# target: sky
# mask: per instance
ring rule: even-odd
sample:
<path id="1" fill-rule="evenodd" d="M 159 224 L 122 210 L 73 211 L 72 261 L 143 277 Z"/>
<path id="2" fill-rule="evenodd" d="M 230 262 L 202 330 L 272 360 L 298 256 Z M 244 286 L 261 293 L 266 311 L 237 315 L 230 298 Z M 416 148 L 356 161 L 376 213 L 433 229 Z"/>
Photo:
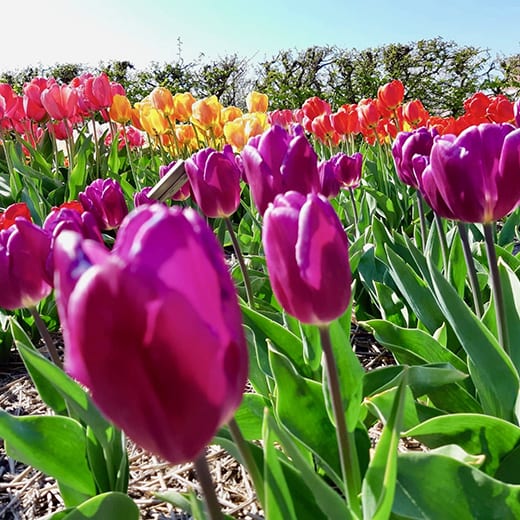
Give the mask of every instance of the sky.
<path id="1" fill-rule="evenodd" d="M 328 45 L 359 50 L 391 43 L 406 43 L 438 37 L 464 45 L 470 45 L 490 50 L 491 56 L 520 54 L 520 32 L 517 27 L 520 16 L 520 0 L 501 0 L 499 9 L 492 0 L 435 0 L 430 2 L 405 0 L 260 0 L 254 1 L 218 0 L 6 0 L 2 6 L 0 70 L 19 70 L 29 66 L 41 65 L 45 67 L 65 63 L 79 63 L 92 66 L 113 60 L 129 60 L 137 69 L 145 69 L 152 61 L 161 63 L 176 61 L 180 57 L 187 63 L 201 58 L 204 62 L 235 53 L 254 62 L 271 58 L 281 49 L 303 50 L 313 45 Z"/>

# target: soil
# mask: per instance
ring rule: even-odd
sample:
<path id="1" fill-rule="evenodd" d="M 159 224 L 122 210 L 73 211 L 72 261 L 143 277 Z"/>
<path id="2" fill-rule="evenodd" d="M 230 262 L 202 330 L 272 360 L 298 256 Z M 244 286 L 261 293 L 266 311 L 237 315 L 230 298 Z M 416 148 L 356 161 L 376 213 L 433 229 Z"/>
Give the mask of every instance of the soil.
<path id="1" fill-rule="evenodd" d="M 191 489 L 199 492 L 199 487 L 192 463 L 173 466 L 129 442 L 130 477 L 128 494 L 138 505 L 143 520 L 189 520 L 189 516 L 156 498 L 154 494 L 171 490 L 186 492 Z M 42 518 L 64 507 L 56 482 L 39 471 L 14 460 L 5 453 L 3 443 L 0 439 L 0 519 L 13 520 L 30 520 Z M 263 519 L 263 513 L 255 499 L 255 493 L 248 476 L 243 467 L 220 446 L 209 446 L 207 456 L 218 497 L 224 512 L 236 518 Z M 41 400 L 29 377 L 17 353 L 13 351 L 6 363 L 0 365 L 0 408 L 14 415 L 48 414 L 52 413 Z M 378 344 L 372 336 L 353 324 L 352 333 L 352 343 L 360 361 L 367 370 L 394 363 L 391 354 Z M 411 439 L 403 441 L 401 450 L 424 449 Z M 376 425 L 370 432 L 373 444 L 377 443 L 382 425 Z"/>

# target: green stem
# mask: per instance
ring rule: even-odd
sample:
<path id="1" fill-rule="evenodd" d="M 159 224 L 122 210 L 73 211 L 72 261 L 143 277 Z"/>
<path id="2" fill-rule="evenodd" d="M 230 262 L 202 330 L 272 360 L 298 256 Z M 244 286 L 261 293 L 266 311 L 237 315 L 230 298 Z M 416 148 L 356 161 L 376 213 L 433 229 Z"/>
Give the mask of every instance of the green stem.
<path id="1" fill-rule="evenodd" d="M 445 269 L 447 269 L 448 263 L 448 248 L 447 243 L 446 236 L 441 218 L 438 214 L 434 212 L 434 217 L 439 237 L 443 262 Z"/>
<path id="2" fill-rule="evenodd" d="M 349 193 L 352 205 L 353 211 L 354 221 L 356 233 L 356 238 L 360 237 L 359 236 L 359 226 L 358 221 L 359 223 L 359 218 L 357 210 L 355 197 L 354 195 L 353 188 L 349 186 Z"/>
<path id="3" fill-rule="evenodd" d="M 476 270 L 469 242 L 467 227 L 465 223 L 459 221 L 457 224 L 462 243 L 465 260 L 468 271 L 468 276 L 473 297 L 475 313 L 480 319 L 483 315 L 483 309 L 482 296 L 479 287 Z"/>
<path id="4" fill-rule="evenodd" d="M 216 493 L 205 455 L 205 453 L 203 453 L 197 457 L 194 462 L 194 466 L 197 474 L 197 478 L 201 486 L 204 496 L 210 520 L 222 520 L 224 519 Z"/>
<path id="5" fill-rule="evenodd" d="M 345 413 L 343 408 L 337 367 L 334 356 L 330 336 L 329 326 L 319 327 L 320 338 L 324 356 L 324 362 L 330 396 L 336 425 L 338 447 L 340 458 L 340 462 L 344 481 L 346 500 L 348 505 L 355 517 L 361 517 L 361 510 L 358 496 L 361 492 L 361 480 L 357 449 L 355 443 L 354 432 L 348 430 L 345 418 Z"/>
<path id="6" fill-rule="evenodd" d="M 508 332 L 506 320 L 506 316 L 504 304 L 502 287 L 498 270 L 497 258 L 494 241 L 494 223 L 483 223 L 484 230 L 486 250 L 488 260 L 491 283 L 495 307 L 498 336 L 499 343 L 508 355 L 510 353 Z"/>
<path id="7" fill-rule="evenodd" d="M 96 178 L 99 178 L 100 168 L 99 162 L 100 160 L 100 154 L 96 123 L 95 119 L 95 115 L 92 113 L 91 118 L 93 130 L 94 141 L 96 157 Z"/>
<path id="8" fill-rule="evenodd" d="M 252 307 L 254 303 L 254 298 L 250 280 L 246 265 L 242 254 L 240 248 L 238 241 L 231 222 L 229 217 L 223 217 L 228 231 L 232 241 L 233 246 L 239 265 L 242 275 L 245 287 L 246 293 L 247 298 L 249 306 Z"/>
<path id="9" fill-rule="evenodd" d="M 232 438 L 242 458 L 242 460 L 252 480 L 260 504 L 265 508 L 265 501 L 263 480 L 258 466 L 246 441 L 243 436 L 235 418 L 232 418 L 228 424 Z"/>
<path id="10" fill-rule="evenodd" d="M 123 136 L 128 159 L 132 174 L 132 176 L 134 183 L 139 190 L 142 189 L 141 182 L 140 184 L 139 179 L 137 179 L 133 163 L 131 156 L 130 148 L 129 147 L 126 132 L 126 127 L 127 126 L 123 125 Z"/>
<path id="11" fill-rule="evenodd" d="M 48 330 L 39 313 L 35 307 L 29 307 L 30 312 L 35 321 L 35 323 L 42 338 L 45 343 L 51 358 L 55 365 L 62 369 L 64 368 L 58 354 L 56 347 L 52 339 Z"/>
<path id="12" fill-rule="evenodd" d="M 416 190 L 418 210 L 420 222 L 420 230 L 421 234 L 422 248 L 424 248 L 426 241 L 426 222 L 424 208 L 424 200 L 419 190 Z"/>

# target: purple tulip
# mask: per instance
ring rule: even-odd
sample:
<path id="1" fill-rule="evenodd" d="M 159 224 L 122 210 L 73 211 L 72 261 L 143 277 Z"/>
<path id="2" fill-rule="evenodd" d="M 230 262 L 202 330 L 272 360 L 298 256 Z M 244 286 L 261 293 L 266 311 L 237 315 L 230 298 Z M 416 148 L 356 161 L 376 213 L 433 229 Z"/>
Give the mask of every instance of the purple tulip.
<path id="1" fill-rule="evenodd" d="M 336 174 L 336 169 L 332 159 L 320 161 L 318 165 L 318 175 L 320 186 L 319 192 L 328 199 L 332 199 L 338 195 L 341 186 Z"/>
<path id="2" fill-rule="evenodd" d="M 343 188 L 355 188 L 359 187 L 362 173 L 363 155 L 357 152 L 350 156 L 343 153 L 338 153 L 330 159 L 332 162 L 336 176 L 338 180 Z"/>
<path id="3" fill-rule="evenodd" d="M 420 189 L 421 175 L 428 162 L 434 139 L 439 133 L 434 129 L 429 129 L 422 127 L 410 132 L 400 132 L 397 136 L 392 146 L 392 152 L 397 174 L 400 179 L 403 183 L 416 189 Z"/>
<path id="4" fill-rule="evenodd" d="M 185 161 L 185 167 L 191 187 L 194 198 L 204 215 L 211 218 L 228 217 L 236 211 L 240 203 L 240 185 L 241 173 L 235 160 L 231 146 L 226 145 L 222 152 L 209 148 L 201 150 Z"/>
<path id="5" fill-rule="evenodd" d="M 458 136 L 448 135 L 435 138 L 431 152 L 430 163 L 423 172 L 421 190 L 425 199 L 440 216 L 473 223 L 488 223 L 502 218 L 514 210 L 520 202 L 520 130 L 507 124 L 483 124 L 469 127 Z"/>
<path id="6" fill-rule="evenodd" d="M 49 295 L 52 289 L 52 281 L 50 265 L 51 238 L 49 234 L 31 222 L 21 217 L 17 217 L 14 224 L 6 229 L 0 230 L 0 307 L 11 310 L 34 306 L 42 299 Z"/>
<path id="7" fill-rule="evenodd" d="M 122 190 L 121 185 L 114 179 L 109 178 L 107 179 L 96 179 L 90 185 L 86 187 L 84 192 L 79 193 L 78 197 L 85 211 L 90 211 L 95 217 L 101 230 L 106 230 L 118 228 L 124 218 L 128 213 L 128 208 Z"/>
<path id="8" fill-rule="evenodd" d="M 348 241 L 339 219 L 330 203 L 323 195 L 315 194 L 303 195 L 296 192 L 288 192 L 275 198 L 274 203 L 270 204 L 264 216 L 263 242 L 269 276 L 274 294 L 284 309 L 304 323 L 324 325 L 341 316 L 348 306 L 351 295 L 351 275 L 348 252 Z"/>
<path id="9" fill-rule="evenodd" d="M 182 201 L 187 199 L 191 194 L 191 188 L 190 183 L 187 179 L 183 185 L 175 194 L 171 196 L 171 200 L 178 201 Z M 161 165 L 159 168 L 159 177 L 162 179 L 171 169 L 175 167 L 177 161 L 173 161 L 167 165 Z"/>
<path id="10" fill-rule="evenodd" d="M 152 204 L 157 203 L 157 201 L 149 198 L 148 194 L 152 189 L 152 187 L 146 187 L 141 190 L 142 191 L 136 192 L 134 194 L 133 199 L 134 203 L 134 207 L 137 207 L 143 205 L 148 205 Z"/>
<path id="11" fill-rule="evenodd" d="M 297 131 L 292 135 L 282 127 L 275 125 L 262 134 L 251 138 L 241 152 L 241 156 L 246 180 L 250 187 L 253 200 L 259 212 L 263 215 L 269 203 L 273 201 L 276 195 L 290 191 L 296 191 L 303 194 L 318 192 L 320 188 L 318 173 L 318 161 L 317 156 L 308 140 L 302 132 Z"/>
<path id="12" fill-rule="evenodd" d="M 65 230 L 74 231 L 80 234 L 82 237 L 103 242 L 99 227 L 93 214 L 87 211 L 80 213 L 74 209 L 68 208 L 54 208 L 48 215 L 43 224 L 43 229 L 49 233 L 52 237 L 53 242 L 60 233 Z"/>
<path id="13" fill-rule="evenodd" d="M 247 351 L 235 288 L 225 263 L 223 252 L 212 231 L 194 210 L 156 204 L 135 209 L 125 220 L 119 231 L 111 252 L 97 242 L 82 239 L 77 233 L 64 232 L 59 235 L 54 254 L 57 303 L 65 341 L 65 370 L 90 389 L 93 398 L 104 414 L 141 446 L 175 464 L 194 459 L 223 424 L 229 420 L 240 402 L 247 378 L 248 364 Z"/>

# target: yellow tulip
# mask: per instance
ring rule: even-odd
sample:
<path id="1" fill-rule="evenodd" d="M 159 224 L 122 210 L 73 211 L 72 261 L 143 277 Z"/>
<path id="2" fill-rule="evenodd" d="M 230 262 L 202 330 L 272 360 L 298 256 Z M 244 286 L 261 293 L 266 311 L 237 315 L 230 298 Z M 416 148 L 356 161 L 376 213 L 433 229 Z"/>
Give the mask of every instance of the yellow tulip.
<path id="1" fill-rule="evenodd" d="M 268 107 L 268 95 L 264 94 L 254 91 L 252 91 L 247 95 L 246 100 L 246 105 L 249 113 L 256 112 L 266 112 Z"/>

